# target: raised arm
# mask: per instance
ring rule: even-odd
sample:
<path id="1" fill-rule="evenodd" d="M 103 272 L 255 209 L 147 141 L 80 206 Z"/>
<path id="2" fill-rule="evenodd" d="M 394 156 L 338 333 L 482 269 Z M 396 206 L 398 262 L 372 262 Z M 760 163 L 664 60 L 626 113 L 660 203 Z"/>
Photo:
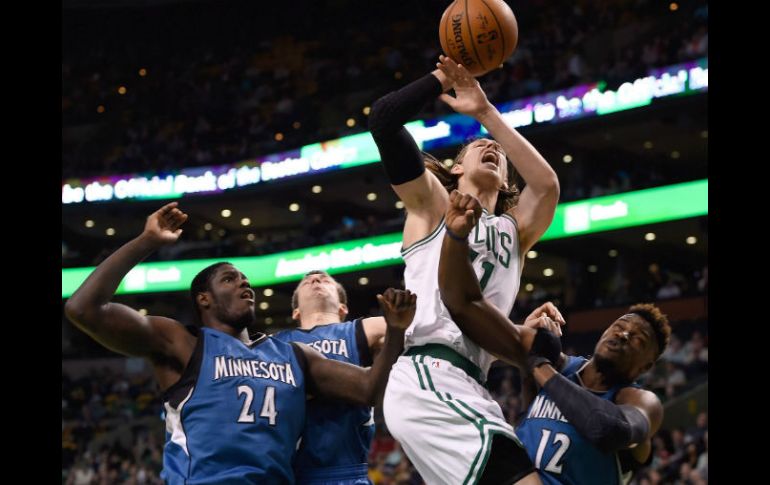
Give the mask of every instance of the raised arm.
<path id="1" fill-rule="evenodd" d="M 442 246 L 438 272 L 438 282 L 442 300 L 449 311 L 454 321 L 465 335 L 498 358 L 523 369 L 527 368 L 528 355 L 533 346 L 543 345 L 550 349 L 552 342 L 539 334 L 536 328 L 541 317 L 551 315 L 554 319 L 563 324 L 563 318 L 553 305 L 543 305 L 527 318 L 531 325 L 523 326 L 515 325 L 483 296 L 479 283 L 468 256 L 467 236 L 476 224 L 482 210 L 480 202 L 473 196 L 454 191 L 450 195 L 450 200 L 445 219 L 447 229 Z M 559 362 L 560 346 L 556 355 L 550 354 L 553 358 L 552 362 Z M 558 326 L 545 326 L 545 330 L 556 330 L 560 333 Z"/>
<path id="2" fill-rule="evenodd" d="M 326 358 L 319 352 L 306 345 L 299 344 L 305 354 L 308 364 L 308 388 L 310 393 L 328 398 L 339 399 L 365 406 L 375 406 L 381 403 L 391 367 L 403 350 L 404 333 L 412 321 L 416 307 L 416 295 L 408 291 L 389 289 L 377 297 L 384 314 L 387 325 L 384 344 L 370 368 L 364 368 Z"/>
<path id="3" fill-rule="evenodd" d="M 143 315 L 130 307 L 110 301 L 121 281 L 130 270 L 160 246 L 176 242 L 182 231 L 181 226 L 188 216 L 178 209 L 176 202 L 171 202 L 149 216 L 142 234 L 124 245 L 102 262 L 88 277 L 65 304 L 65 313 L 75 326 L 109 349 L 125 355 L 155 358 L 172 357 L 185 366 L 194 346 L 194 339 L 179 322 L 167 318 Z"/>
<path id="4" fill-rule="evenodd" d="M 369 117 L 368 125 L 373 138 L 377 145 L 384 168 L 392 187 L 407 209 L 407 219 L 404 231 L 404 247 L 408 246 L 428 235 L 439 222 L 446 208 L 447 192 L 436 177 L 424 167 L 423 155 L 412 136 L 403 125 L 416 115 L 426 103 L 437 98 L 449 85 L 444 74 L 437 70 L 405 86 L 380 98 L 373 104 Z"/>
<path id="5" fill-rule="evenodd" d="M 508 212 L 517 220 L 521 253 L 525 254 L 539 239 L 551 224 L 558 201 L 560 188 L 556 173 L 536 149 L 520 134 L 506 123 L 499 112 L 488 100 L 476 79 L 461 65 L 444 56 L 440 56 L 440 61 L 437 66 L 453 84 L 457 98 L 442 93 L 441 99 L 448 104 L 456 111 L 473 117 L 485 127 L 489 133 L 503 148 L 516 170 L 527 184 L 521 193 L 517 205 Z"/>

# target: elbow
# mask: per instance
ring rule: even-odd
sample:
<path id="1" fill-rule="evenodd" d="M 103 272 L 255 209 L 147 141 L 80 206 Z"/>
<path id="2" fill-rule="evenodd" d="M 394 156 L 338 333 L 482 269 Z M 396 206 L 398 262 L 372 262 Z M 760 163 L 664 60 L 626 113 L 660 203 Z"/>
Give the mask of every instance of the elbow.
<path id="1" fill-rule="evenodd" d="M 374 138 L 376 139 L 381 137 L 388 132 L 393 130 L 388 119 L 387 108 L 388 105 L 387 100 L 393 93 L 389 93 L 374 102 L 371 108 L 368 119 L 368 128 Z"/>
<path id="2" fill-rule="evenodd" d="M 64 312 L 67 318 L 78 328 L 85 331 L 90 328 L 90 324 L 94 319 L 94 309 L 89 307 L 89 305 L 79 299 L 76 294 L 72 296 L 65 304 Z"/>
<path id="3" fill-rule="evenodd" d="M 543 190 L 546 196 L 557 203 L 560 196 L 560 184 L 556 173 L 552 171 L 551 176 L 547 178 L 543 185 Z"/>
<path id="4" fill-rule="evenodd" d="M 587 440 L 603 453 L 612 453 L 622 449 L 627 448 L 630 443 L 630 434 L 628 426 L 621 422 L 617 422 L 614 426 L 606 427 L 591 427 L 592 431 L 588 433 Z"/>
<path id="5" fill-rule="evenodd" d="M 68 299 L 65 305 L 64 311 L 67 318 L 71 321 L 76 324 L 84 319 L 86 312 L 84 305 L 78 301 L 76 297 L 71 297 L 73 298 Z"/>

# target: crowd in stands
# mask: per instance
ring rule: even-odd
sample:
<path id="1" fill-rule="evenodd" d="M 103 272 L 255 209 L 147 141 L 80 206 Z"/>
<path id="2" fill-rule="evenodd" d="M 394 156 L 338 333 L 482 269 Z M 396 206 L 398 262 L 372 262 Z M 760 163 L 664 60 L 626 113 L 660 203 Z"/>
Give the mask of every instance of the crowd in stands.
<path id="1" fill-rule="evenodd" d="M 165 13 L 166 20 L 143 19 L 137 24 L 129 13 L 118 19 L 65 11 L 65 31 L 62 70 L 63 164 L 65 178 L 152 171 L 231 163 L 367 130 L 364 109 L 378 97 L 422 75 L 434 65 L 440 50 L 435 30 L 424 28 L 425 13 L 438 17 L 445 3 L 434 1 L 422 6 L 422 16 L 405 16 L 399 8 L 372 7 L 372 12 L 350 22 L 349 14 L 327 16 L 324 29 L 311 28 L 312 19 L 275 16 L 274 38 L 254 40 L 254 26 L 249 13 L 220 19 L 220 27 L 200 23 L 202 17 L 219 13 L 205 10 Z M 606 81 L 608 89 L 647 73 L 648 69 L 708 56 L 708 7 L 705 1 L 681 1 L 674 10 L 669 4 L 647 0 L 588 0 L 556 3 L 534 0 L 517 2 L 516 11 L 521 33 L 516 53 L 499 69 L 481 78 L 490 100 L 498 103 L 589 82 Z M 426 117 L 450 112 L 439 101 L 422 112 Z M 173 32 L 162 27 L 166 21 L 175 24 Z M 104 36 L 103 42 L 90 42 L 93 36 Z M 350 117 L 356 124 L 347 126 Z"/>

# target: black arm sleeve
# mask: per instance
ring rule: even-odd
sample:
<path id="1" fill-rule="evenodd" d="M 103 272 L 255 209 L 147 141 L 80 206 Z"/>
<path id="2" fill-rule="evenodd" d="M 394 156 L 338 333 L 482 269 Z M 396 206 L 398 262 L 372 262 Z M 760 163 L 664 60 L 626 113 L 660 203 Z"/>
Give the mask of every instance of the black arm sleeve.
<path id="1" fill-rule="evenodd" d="M 379 150 L 381 159 L 390 182 L 394 185 L 399 185 L 417 178 L 424 172 L 423 158 L 420 150 L 413 138 L 403 126 L 407 121 L 418 113 L 426 103 L 440 95 L 442 91 L 441 83 L 434 75 L 428 74 L 396 91 L 390 93 L 380 98 L 373 104 L 370 114 L 368 123 L 369 129 Z"/>
<path id="2" fill-rule="evenodd" d="M 603 452 L 614 452 L 644 440 L 649 430 L 649 423 L 646 417 L 636 407 L 625 405 L 618 405 L 597 396 L 573 383 L 561 374 L 556 374 L 545 383 L 544 389 L 568 420 L 582 436 Z"/>
<path id="3" fill-rule="evenodd" d="M 555 334 L 543 328 L 537 328 L 535 337 L 530 350 L 527 361 L 530 369 L 531 369 L 545 362 L 550 363 L 555 369 L 558 364 L 561 356 L 562 349 L 561 341 Z"/>

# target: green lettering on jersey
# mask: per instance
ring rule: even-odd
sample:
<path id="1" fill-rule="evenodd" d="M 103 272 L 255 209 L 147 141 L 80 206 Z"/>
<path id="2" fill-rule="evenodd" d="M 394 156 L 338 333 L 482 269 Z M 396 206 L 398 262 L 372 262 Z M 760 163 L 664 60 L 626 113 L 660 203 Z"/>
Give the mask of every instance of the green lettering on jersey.
<path id="1" fill-rule="evenodd" d="M 496 226 L 487 226 L 487 239 L 486 244 L 488 251 L 491 251 L 494 256 L 498 258 L 497 244 L 497 240 L 496 233 L 498 232 Z"/>
<path id="2" fill-rule="evenodd" d="M 505 232 L 501 232 L 500 235 L 501 248 L 505 254 L 499 256 L 498 259 L 505 268 L 509 267 L 511 252 L 512 236 Z"/>
<path id="3" fill-rule="evenodd" d="M 486 240 L 484 239 L 479 239 L 479 229 L 481 225 L 482 224 L 477 224 L 474 229 L 474 243 L 478 243 L 483 242 Z"/>

